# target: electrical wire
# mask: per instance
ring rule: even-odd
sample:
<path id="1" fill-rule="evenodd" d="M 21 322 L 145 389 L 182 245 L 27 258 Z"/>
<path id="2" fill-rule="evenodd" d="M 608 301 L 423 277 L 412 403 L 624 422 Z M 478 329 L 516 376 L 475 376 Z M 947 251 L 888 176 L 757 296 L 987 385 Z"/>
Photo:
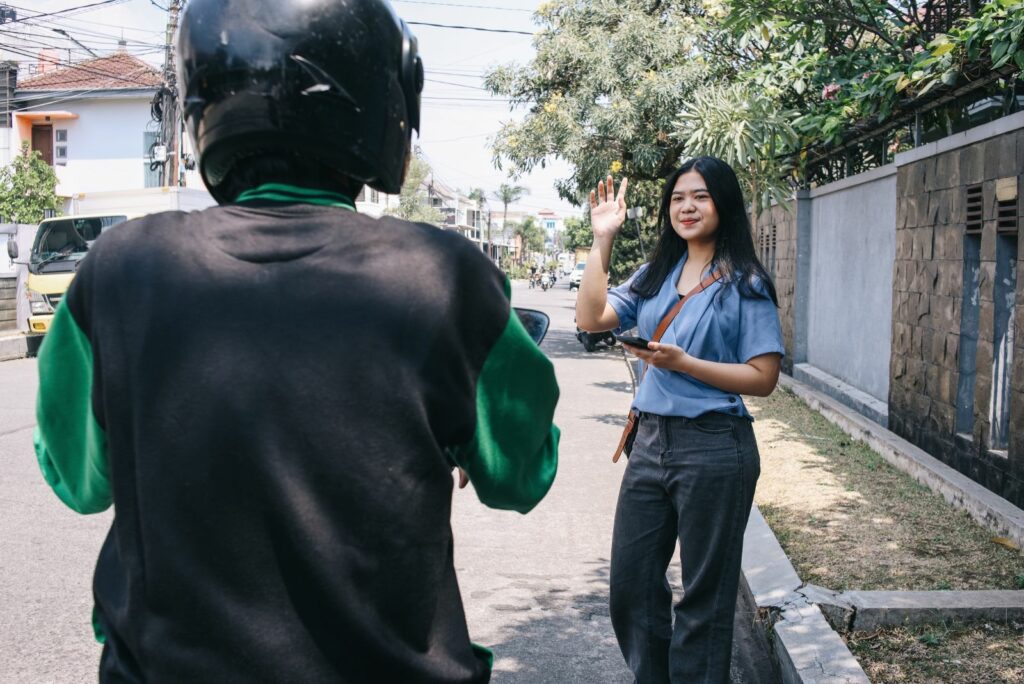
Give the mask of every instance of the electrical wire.
<path id="1" fill-rule="evenodd" d="M 17 23 L 28 20 L 51 16 L 59 15 L 91 8 L 118 3 L 124 3 L 128 0 L 100 0 L 102 1 L 47 13 L 38 14 L 28 17 L 23 17 L 14 19 L 4 23 L 8 24 Z M 24 11 L 35 11 L 17 7 L 14 9 L 21 9 Z"/>
<path id="2" fill-rule="evenodd" d="M 429 78 L 425 78 L 426 82 L 436 83 L 446 85 L 489 92 L 487 88 L 465 84 L 456 83 L 452 82 Z"/>
<path id="3" fill-rule="evenodd" d="M 462 4 L 421 0 L 395 0 L 404 4 L 439 6 L 475 9 L 479 9 L 531 13 L 532 15 L 533 10 L 520 8 L 500 7 L 495 7 L 482 5 Z"/>
<path id="4" fill-rule="evenodd" d="M 514 34 L 530 36 L 535 35 L 531 32 L 507 29 L 499 29 L 458 25 L 454 25 L 424 22 L 410 21 L 404 23 L 412 25 L 461 30 L 468 30 L 482 32 L 510 34 Z"/>

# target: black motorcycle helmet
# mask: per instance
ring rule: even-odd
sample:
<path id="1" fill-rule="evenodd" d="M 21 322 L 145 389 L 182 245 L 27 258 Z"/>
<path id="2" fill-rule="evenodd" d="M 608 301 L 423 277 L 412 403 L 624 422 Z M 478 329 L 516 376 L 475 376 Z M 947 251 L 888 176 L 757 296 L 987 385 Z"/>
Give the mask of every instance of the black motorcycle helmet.
<path id="1" fill-rule="evenodd" d="M 199 158 L 199 170 L 210 193 L 221 203 L 233 201 L 222 185 L 234 166 L 247 158 L 282 157 L 327 168 L 354 181 L 394 195 L 400 191 L 413 128 L 419 130 L 420 93 L 423 86 L 423 68 L 414 36 L 385 0 L 191 0 L 185 10 L 177 40 L 180 97 L 187 126 Z"/>

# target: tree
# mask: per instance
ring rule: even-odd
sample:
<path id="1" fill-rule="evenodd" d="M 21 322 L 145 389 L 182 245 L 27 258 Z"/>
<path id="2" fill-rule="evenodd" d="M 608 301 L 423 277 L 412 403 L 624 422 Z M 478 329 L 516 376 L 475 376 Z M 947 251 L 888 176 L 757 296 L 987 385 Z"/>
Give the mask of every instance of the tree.
<path id="1" fill-rule="evenodd" d="M 530 105 L 530 111 L 521 121 L 505 124 L 492 145 L 495 163 L 515 174 L 527 172 L 557 157 L 569 163 L 573 173 L 555 185 L 560 197 L 580 207 L 592 188 L 609 174 L 629 177 L 629 205 L 648 209 L 641 223 L 647 245 L 654 244 L 658 205 L 665 176 L 677 167 L 686 151 L 683 141 L 672 137 L 678 113 L 694 92 L 716 74 L 694 51 L 699 38 L 696 17 L 703 13 L 700 0 L 553 0 L 541 6 L 534 18 L 541 26 L 535 36 L 536 56 L 526 67 L 504 66 L 489 72 L 484 83 L 495 93 L 509 98 L 513 103 Z M 633 271 L 642 259 L 638 238 L 621 233 L 614 246 L 611 277 L 617 282 Z"/>
<path id="2" fill-rule="evenodd" d="M 593 236 L 590 228 L 589 221 L 579 218 L 570 217 L 565 220 L 564 241 L 564 248 L 569 251 L 574 251 L 581 248 L 589 248 L 593 242 Z"/>
<path id="3" fill-rule="evenodd" d="M 38 151 L 29 151 L 29 142 L 23 141 L 20 154 L 13 159 L 9 165 L 0 170 L 0 216 L 15 223 L 39 223 L 43 218 L 46 210 L 58 210 L 59 200 L 56 190 L 58 179 L 52 167 L 45 162 Z"/>
<path id="4" fill-rule="evenodd" d="M 517 201 L 529 192 L 526 187 L 504 183 L 497 189 L 499 190 L 492 193 L 492 198 L 502 203 L 503 207 L 503 211 L 502 230 L 504 235 L 507 228 L 507 211 L 508 205 Z M 490 256 L 491 250 L 490 223 L 488 225 L 487 237 L 488 253 Z"/>
<path id="5" fill-rule="evenodd" d="M 697 94 L 682 110 L 674 136 L 683 140 L 692 156 L 705 155 L 715 156 L 729 163 L 735 171 L 751 202 L 753 218 L 753 230 L 756 235 L 759 215 L 775 201 L 785 206 L 792 197 L 793 186 L 784 178 L 791 166 L 786 156 L 797 152 L 798 137 L 790 122 L 796 115 L 781 109 L 775 100 L 740 83 L 734 83 L 726 86 L 712 85 Z"/>
<path id="6" fill-rule="evenodd" d="M 440 225 L 443 219 L 442 214 L 435 208 L 430 206 L 428 197 L 422 187 L 424 181 L 431 171 L 426 161 L 417 157 L 413 157 L 405 180 L 400 192 L 398 207 L 386 209 L 385 213 L 410 221 L 429 223 Z"/>
<path id="7" fill-rule="evenodd" d="M 607 173 L 629 176 L 633 189 L 647 196 L 638 183 L 660 180 L 673 170 L 684 151 L 681 143 L 670 138 L 674 117 L 695 88 L 701 87 L 712 71 L 692 53 L 697 40 L 695 15 L 700 12 L 700 2 L 636 0 L 555 0 L 542 5 L 535 16 L 540 26 L 535 39 L 538 54 L 527 67 L 503 66 L 489 72 L 484 83 L 495 93 L 532 107 L 523 121 L 506 124 L 497 136 L 493 148 L 496 164 L 510 166 L 517 174 L 545 164 L 550 157 L 561 157 L 573 167 L 573 176 L 558 183 L 559 196 L 578 205 Z"/>
<path id="8" fill-rule="evenodd" d="M 790 120 L 801 139 L 808 179 L 815 176 L 816 159 L 854 132 L 879 131 L 880 137 L 852 152 L 850 171 L 879 164 L 887 151 L 898 151 L 905 142 L 893 115 L 917 111 L 927 94 L 938 95 L 941 88 L 949 90 L 975 80 L 983 84 L 999 77 L 1010 80 L 1024 68 L 1024 2 L 1020 0 L 865 0 L 837 3 L 826 0 L 709 0 L 700 49 L 717 60 L 731 65 L 730 81 L 746 83 L 750 89 L 779 102 L 780 108 L 799 113 Z M 922 116 L 922 125 L 943 128 L 946 135 L 952 133 L 952 118 L 966 115 L 947 108 L 938 108 Z M 991 98 L 992 91 L 976 90 L 975 98 Z"/>
<path id="9" fill-rule="evenodd" d="M 545 241 L 544 232 L 533 216 L 527 216 L 523 221 L 514 227 L 514 234 L 519 236 L 522 240 L 524 254 L 531 254 L 544 251 Z"/>

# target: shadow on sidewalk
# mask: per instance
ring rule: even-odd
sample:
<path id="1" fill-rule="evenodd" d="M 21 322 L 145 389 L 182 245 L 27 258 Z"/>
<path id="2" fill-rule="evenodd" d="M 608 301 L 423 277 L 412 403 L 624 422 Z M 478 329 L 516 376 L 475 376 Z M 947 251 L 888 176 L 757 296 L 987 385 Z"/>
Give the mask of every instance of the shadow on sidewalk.
<path id="1" fill-rule="evenodd" d="M 608 559 L 601 558 L 591 562 L 585 576 L 571 583 L 583 589 L 569 590 L 561 580 L 531 576 L 518 579 L 517 584 L 531 593 L 535 604 L 523 613 L 524 619 L 505 628 L 500 641 L 492 645 L 496 658 L 492 682 L 499 684 L 547 684 L 632 682 L 633 678 L 624 663 L 612 630 L 608 608 Z M 735 617 L 731 677 L 732 684 L 774 684 L 781 681 L 770 658 L 770 645 L 766 634 L 756 620 L 758 612 L 747 594 L 740 591 Z M 678 574 L 670 571 L 670 576 L 678 597 Z"/>

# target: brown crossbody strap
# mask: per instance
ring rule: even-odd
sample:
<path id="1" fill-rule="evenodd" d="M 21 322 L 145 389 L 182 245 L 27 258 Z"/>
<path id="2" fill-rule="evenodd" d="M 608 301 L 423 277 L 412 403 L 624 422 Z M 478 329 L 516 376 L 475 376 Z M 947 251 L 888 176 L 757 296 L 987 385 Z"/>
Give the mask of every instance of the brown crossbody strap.
<path id="1" fill-rule="evenodd" d="M 720 273 L 715 271 L 693 288 L 677 302 L 667 314 L 662 319 L 656 329 L 651 341 L 655 342 L 659 342 L 673 320 L 692 296 L 704 290 L 720 278 Z"/>
<path id="2" fill-rule="evenodd" d="M 720 273 L 716 271 L 708 276 L 679 300 L 661 320 L 655 331 L 652 342 L 659 342 L 673 320 L 679 313 L 685 304 L 696 294 L 704 290 L 720 278 Z M 624 450 L 628 452 L 631 447 L 635 432 L 638 427 L 638 417 L 636 411 L 630 410 L 625 428 L 612 458 L 613 463 L 617 462 Z M 646 363 L 638 384 L 642 380 L 647 370 Z"/>

